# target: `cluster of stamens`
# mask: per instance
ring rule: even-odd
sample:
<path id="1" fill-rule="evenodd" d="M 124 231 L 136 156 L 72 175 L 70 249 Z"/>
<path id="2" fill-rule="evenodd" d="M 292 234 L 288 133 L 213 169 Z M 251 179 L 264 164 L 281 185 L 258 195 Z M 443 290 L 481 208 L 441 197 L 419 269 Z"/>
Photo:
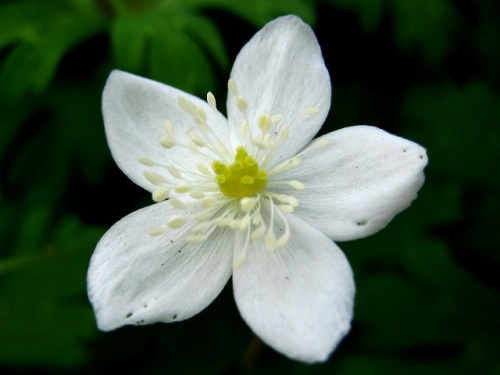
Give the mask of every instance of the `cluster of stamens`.
<path id="1" fill-rule="evenodd" d="M 150 229 L 150 235 L 160 235 L 171 229 L 176 229 L 185 225 L 187 221 L 186 216 L 182 214 L 187 204 L 179 197 L 187 196 L 198 201 L 202 208 L 185 240 L 192 245 L 203 242 L 219 227 L 228 227 L 234 230 L 245 231 L 245 241 L 240 252 L 240 256 L 235 258 L 235 265 L 241 264 L 244 260 L 247 246 L 250 242 L 262 239 L 269 250 L 275 250 L 285 246 L 290 236 L 290 232 L 286 215 L 292 212 L 300 204 L 294 196 L 273 192 L 272 186 L 286 184 L 297 190 L 302 190 L 306 187 L 299 181 L 278 181 L 272 177 L 282 172 L 297 167 L 300 163 L 300 154 L 266 171 L 266 166 L 270 163 L 274 150 L 288 138 L 289 127 L 283 124 L 283 115 L 261 114 L 258 119 L 259 135 L 252 131 L 248 120 L 244 120 L 239 128 L 242 139 L 248 139 L 246 147 L 240 146 L 233 152 L 221 141 L 208 124 L 206 112 L 184 97 L 179 97 L 179 107 L 190 115 L 193 124 L 172 124 L 169 120 L 164 123 L 165 132 L 158 142 L 164 148 L 181 147 L 189 150 L 193 157 L 192 168 L 183 168 L 171 164 L 165 165 L 146 157 L 139 158 L 139 162 L 150 168 L 144 172 L 144 177 L 155 186 L 152 196 L 154 201 L 159 202 L 167 199 L 172 206 L 179 210 L 179 214 L 166 218 L 165 224 Z M 240 112 L 245 115 L 248 105 L 247 99 L 239 95 L 234 80 L 230 80 L 228 86 L 230 95 L 234 96 L 236 105 Z M 217 111 L 215 97 L 209 92 L 206 99 L 212 111 Z M 305 108 L 301 114 L 306 115 L 318 113 L 318 108 Z M 174 131 L 174 125 L 187 130 L 180 138 Z M 313 147 L 324 147 L 326 142 L 316 142 Z M 280 228 L 281 236 L 276 235 L 277 227 Z"/>

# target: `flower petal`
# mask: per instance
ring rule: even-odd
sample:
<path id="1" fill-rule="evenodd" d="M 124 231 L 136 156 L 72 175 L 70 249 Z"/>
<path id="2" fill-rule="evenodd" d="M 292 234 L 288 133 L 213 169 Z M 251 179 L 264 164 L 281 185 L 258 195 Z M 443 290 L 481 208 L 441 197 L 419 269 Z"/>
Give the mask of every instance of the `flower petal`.
<path id="1" fill-rule="evenodd" d="M 171 214 L 178 213 L 168 202 L 162 202 L 139 210 L 127 216 L 113 226 L 101 239 L 92 257 L 88 274 L 88 294 L 95 311 L 99 328 L 103 330 L 111 330 L 126 324 L 148 324 L 158 322 L 169 322 L 183 320 L 195 315 L 209 305 L 221 291 L 231 275 L 233 242 L 231 234 L 222 229 L 213 233 L 206 241 L 198 245 L 188 245 L 184 239 L 190 228 L 186 225 L 180 229 L 171 230 L 159 236 L 152 236 L 147 232 L 153 227 L 163 224 Z M 194 214 L 199 212 L 194 205 L 186 211 L 193 211 L 192 217 L 186 217 L 187 222 L 194 221 Z"/>
<path id="2" fill-rule="evenodd" d="M 177 144 L 189 142 L 187 132 L 198 128 L 190 114 L 179 107 L 179 96 L 187 99 L 205 112 L 209 128 L 222 139 L 222 143 L 227 144 L 229 140 L 227 121 L 224 116 L 203 101 L 187 93 L 164 84 L 116 70 L 110 74 L 103 93 L 103 113 L 107 138 L 113 156 L 117 164 L 128 177 L 137 184 L 150 192 L 156 188 L 143 176 L 144 165 L 139 162 L 139 158 L 146 157 L 164 165 L 174 164 L 178 169 L 187 168 L 193 170 L 193 155 L 188 148 L 175 146 L 170 148 L 162 147 L 160 143 L 161 138 L 167 135 L 164 124 L 168 120 L 172 123 L 174 139 Z M 147 167 L 150 171 L 156 169 Z M 162 167 L 157 167 L 160 172 Z"/>
<path id="3" fill-rule="evenodd" d="M 353 240 L 371 235 L 386 226 L 395 215 L 407 208 L 415 198 L 424 181 L 423 170 L 427 163 L 426 149 L 413 142 L 390 134 L 380 129 L 369 126 L 353 126 L 330 133 L 314 141 L 313 146 L 299 157 L 301 161 L 300 166 L 276 176 L 279 180 L 298 180 L 305 184 L 305 190 L 293 192 L 300 204 L 295 213 L 308 223 L 315 227 L 335 241 Z"/>
<path id="4" fill-rule="evenodd" d="M 286 247 L 275 251 L 267 250 L 261 240 L 253 243 L 249 247 L 246 261 L 238 268 L 234 270 L 233 281 L 235 298 L 241 315 L 254 332 L 273 348 L 291 358 L 309 362 L 318 362 L 326 360 L 339 342 L 349 330 L 352 313 L 355 288 L 351 269 L 342 251 L 328 238 L 296 217 L 288 215 L 292 235 Z"/>
<path id="5" fill-rule="evenodd" d="M 244 121 L 248 122 L 253 136 L 263 135 L 258 126 L 260 115 L 265 114 L 271 116 L 282 115 L 283 119 L 272 126 L 269 132 L 273 138 L 279 138 L 280 130 L 285 126 L 289 128 L 289 136 L 284 147 L 278 147 L 273 157 L 275 162 L 287 159 L 308 143 L 321 127 L 329 111 L 331 98 L 331 85 L 329 75 L 324 63 L 320 48 L 312 29 L 295 16 L 284 16 L 270 22 L 253 37 L 242 49 L 236 59 L 230 77 L 236 84 L 239 97 L 244 98 L 249 107 L 243 112 L 238 109 L 237 97 L 229 93 L 228 98 L 228 114 L 234 144 L 247 145 L 248 141 L 239 132 L 240 126 Z M 304 109 L 308 114 L 303 114 Z M 313 114 L 308 112 L 318 112 Z"/>

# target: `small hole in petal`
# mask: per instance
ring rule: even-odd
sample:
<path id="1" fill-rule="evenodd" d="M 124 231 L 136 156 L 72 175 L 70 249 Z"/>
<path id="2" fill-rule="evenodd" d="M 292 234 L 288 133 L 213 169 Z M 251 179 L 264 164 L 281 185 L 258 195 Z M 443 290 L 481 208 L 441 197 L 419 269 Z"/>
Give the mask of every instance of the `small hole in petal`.
<path id="1" fill-rule="evenodd" d="M 126 318 L 129 318 L 133 316 L 133 313 L 132 312 L 128 312 L 130 313 L 126 314 Z"/>
<path id="2" fill-rule="evenodd" d="M 407 151 L 407 149 L 403 149 L 403 153 L 406 153 Z"/>
<path id="3" fill-rule="evenodd" d="M 172 318 L 175 320 L 176 318 L 177 320 L 177 314 L 174 314 Z"/>
<path id="4" fill-rule="evenodd" d="M 364 226 L 368 223 L 367 222 L 366 220 L 360 220 L 362 221 L 357 221 L 356 224 L 358 226 Z"/>

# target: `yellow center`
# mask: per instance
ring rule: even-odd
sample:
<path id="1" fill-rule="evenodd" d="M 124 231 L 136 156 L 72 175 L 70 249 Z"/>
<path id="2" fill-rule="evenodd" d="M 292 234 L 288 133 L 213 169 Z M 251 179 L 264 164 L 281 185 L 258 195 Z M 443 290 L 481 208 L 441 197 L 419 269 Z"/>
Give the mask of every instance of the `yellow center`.
<path id="1" fill-rule="evenodd" d="M 225 196 L 234 197 L 247 197 L 252 196 L 265 188 L 267 184 L 267 172 L 259 167 L 257 163 L 253 157 L 249 156 L 245 148 L 241 146 L 236 149 L 235 162 L 229 166 L 217 161 L 213 162 L 212 168 L 216 175 L 216 180 L 221 191 Z"/>

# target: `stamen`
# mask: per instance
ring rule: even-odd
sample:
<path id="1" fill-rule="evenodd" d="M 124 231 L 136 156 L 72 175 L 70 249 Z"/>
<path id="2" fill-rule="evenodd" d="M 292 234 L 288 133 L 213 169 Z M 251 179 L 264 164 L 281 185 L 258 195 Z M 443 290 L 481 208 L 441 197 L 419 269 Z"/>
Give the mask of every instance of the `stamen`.
<path id="1" fill-rule="evenodd" d="M 193 245 L 199 244 L 205 241 L 206 240 L 206 236 L 204 235 L 189 235 L 187 236 L 186 237 L 186 242 Z"/>
<path id="2" fill-rule="evenodd" d="M 241 112 L 245 112 L 248 107 L 248 103 L 246 99 L 244 97 L 240 96 L 239 95 L 236 99 L 236 104 L 238 108 Z"/>
<path id="3" fill-rule="evenodd" d="M 283 119 L 283 117 L 285 116 L 277 114 L 279 115 L 275 115 L 271 116 L 271 124 L 273 124 L 273 125 L 279 122 Z"/>
<path id="4" fill-rule="evenodd" d="M 244 212 L 248 212 L 252 210 L 255 206 L 255 205 L 258 200 L 258 198 L 245 197 L 241 199 L 240 200 L 240 207 Z"/>
<path id="5" fill-rule="evenodd" d="M 144 171 L 143 174 L 146 179 L 151 183 L 154 185 L 161 185 L 167 183 L 167 181 L 164 177 L 157 173 L 150 171 Z"/>
<path id="6" fill-rule="evenodd" d="M 190 192 L 189 193 L 190 197 L 196 199 L 200 199 L 204 198 L 205 194 L 203 192 L 199 191 L 192 191 Z"/>
<path id="7" fill-rule="evenodd" d="M 178 179 L 182 179 L 182 177 L 179 171 L 175 166 L 171 165 L 167 165 L 166 167 L 169 173 L 174 177 Z"/>
<path id="8" fill-rule="evenodd" d="M 249 126 L 247 121 L 243 121 L 241 125 L 240 126 L 240 132 L 244 139 L 245 138 L 248 136 L 249 132 Z"/>
<path id="9" fill-rule="evenodd" d="M 189 135 L 190 140 L 197 146 L 200 147 L 206 147 L 206 144 L 204 140 L 197 134 L 193 132 L 190 132 Z"/>
<path id="10" fill-rule="evenodd" d="M 214 95 L 210 92 L 208 92 L 207 95 L 207 101 L 210 106 L 214 109 L 216 109 L 216 100 Z"/>
<path id="11" fill-rule="evenodd" d="M 303 190 L 305 189 L 305 185 L 302 182 L 295 180 L 291 181 L 286 182 L 291 186 L 297 190 Z"/>
<path id="12" fill-rule="evenodd" d="M 155 190 L 154 190 L 152 194 L 152 198 L 155 202 L 159 202 L 163 201 L 168 198 L 169 194 L 169 189 L 165 187 L 160 187 Z"/>
<path id="13" fill-rule="evenodd" d="M 289 213 L 293 213 L 294 209 L 294 207 L 290 205 L 282 204 L 284 205 L 278 205 L 277 207 L 283 211 Z"/>
<path id="14" fill-rule="evenodd" d="M 214 205 L 217 201 L 217 198 L 213 196 L 207 196 L 201 199 L 201 201 L 202 205 L 205 207 L 210 207 Z"/>
<path id="15" fill-rule="evenodd" d="M 174 134 L 173 133 L 173 127 L 171 122 L 167 120 L 166 120 L 164 124 L 164 127 L 168 137 L 173 138 Z"/>
<path id="16" fill-rule="evenodd" d="M 320 112 L 320 108 L 316 107 L 307 107 L 309 108 L 304 108 L 301 113 L 301 114 L 305 115 L 309 115 L 316 114 Z"/>
<path id="17" fill-rule="evenodd" d="M 289 133 L 289 127 L 282 127 L 279 132 L 279 137 L 281 142 L 285 141 L 288 137 Z"/>
<path id="18" fill-rule="evenodd" d="M 300 165 L 300 159 L 296 157 L 292 157 L 294 158 L 289 159 L 275 167 L 270 171 L 269 175 L 271 176 L 291 169 L 296 167 Z"/>
<path id="19" fill-rule="evenodd" d="M 185 97 L 179 96 L 178 99 L 178 103 L 181 109 L 185 111 L 187 111 L 187 99 L 183 98 Z"/>
<path id="20" fill-rule="evenodd" d="M 201 173 L 207 176 L 210 176 L 211 174 L 210 170 L 203 164 L 199 163 L 196 163 L 195 168 Z"/>
<path id="21" fill-rule="evenodd" d="M 329 145 L 330 143 L 330 141 L 326 138 L 321 138 L 314 142 L 313 146 L 316 148 L 323 148 Z"/>
<path id="22" fill-rule="evenodd" d="M 167 224 L 169 227 L 174 229 L 182 227 L 185 223 L 185 219 L 183 216 L 179 215 L 174 215 L 168 219 Z"/>
<path id="23" fill-rule="evenodd" d="M 264 235 L 266 231 L 266 226 L 264 225 L 262 225 L 259 227 L 251 233 L 251 238 L 252 240 L 256 240 L 260 239 Z"/>
<path id="24" fill-rule="evenodd" d="M 174 191 L 177 193 L 182 194 L 191 191 L 192 187 L 193 186 L 189 183 L 182 183 L 175 186 Z"/>
<path id="25" fill-rule="evenodd" d="M 151 159 L 145 156 L 142 156 L 137 159 L 137 160 L 142 164 L 146 166 L 152 167 L 153 166 L 158 166 L 158 163 L 155 162 Z"/>
<path id="26" fill-rule="evenodd" d="M 169 201 L 171 205 L 175 208 L 180 209 L 184 209 L 186 207 L 185 204 L 178 199 L 176 198 L 170 198 Z"/>
<path id="27" fill-rule="evenodd" d="M 175 142 L 173 139 L 166 136 L 164 136 L 160 138 L 160 145 L 165 148 L 171 148 L 175 146 Z"/>
<path id="28" fill-rule="evenodd" d="M 238 95 L 238 91 L 236 83 L 234 79 L 229 79 L 228 84 L 228 90 L 230 94 L 237 97 Z"/>
<path id="29" fill-rule="evenodd" d="M 148 230 L 148 233 L 152 236 L 158 236 L 164 234 L 166 232 L 166 228 L 164 227 L 153 227 Z"/>
<path id="30" fill-rule="evenodd" d="M 258 121 L 258 125 L 261 130 L 265 132 L 266 131 L 268 131 L 271 126 L 271 119 L 268 114 L 261 114 L 259 117 Z"/>

